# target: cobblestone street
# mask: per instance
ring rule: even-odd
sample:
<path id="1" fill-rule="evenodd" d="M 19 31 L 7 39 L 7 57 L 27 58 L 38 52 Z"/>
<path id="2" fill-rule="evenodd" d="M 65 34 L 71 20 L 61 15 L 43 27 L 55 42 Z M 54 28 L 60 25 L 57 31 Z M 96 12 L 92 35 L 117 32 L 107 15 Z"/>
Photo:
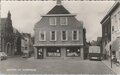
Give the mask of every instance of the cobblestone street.
<path id="1" fill-rule="evenodd" d="M 32 58 L 27 59 L 19 57 L 15 57 L 17 58 L 8 58 L 7 60 L 3 61 L 0 62 L 0 69 L 1 73 L 6 74 L 6 73 L 9 74 L 7 73 L 12 74 L 114 74 L 114 72 L 106 66 L 103 62 L 99 61 L 95 61 L 83 60 L 67 59 L 66 60 L 62 59 L 56 60 L 58 59 L 45 59 L 39 60 Z"/>

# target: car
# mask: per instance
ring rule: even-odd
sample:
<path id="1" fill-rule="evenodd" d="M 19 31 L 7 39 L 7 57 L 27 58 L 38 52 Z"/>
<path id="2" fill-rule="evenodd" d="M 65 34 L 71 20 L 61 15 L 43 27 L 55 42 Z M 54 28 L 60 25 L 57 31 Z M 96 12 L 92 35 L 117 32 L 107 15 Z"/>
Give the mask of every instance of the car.
<path id="1" fill-rule="evenodd" d="M 7 54 L 4 52 L 0 52 L 0 60 L 4 60 L 7 59 Z"/>

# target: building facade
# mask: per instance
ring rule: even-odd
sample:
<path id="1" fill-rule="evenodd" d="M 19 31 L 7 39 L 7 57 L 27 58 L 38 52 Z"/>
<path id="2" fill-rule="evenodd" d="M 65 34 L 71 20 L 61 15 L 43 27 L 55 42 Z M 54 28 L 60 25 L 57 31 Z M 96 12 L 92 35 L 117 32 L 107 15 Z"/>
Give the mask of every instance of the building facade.
<path id="1" fill-rule="evenodd" d="M 118 37 L 120 37 L 120 3 L 119 1 L 116 5 L 116 8 L 111 15 L 111 32 L 112 30 L 111 37 L 112 35 L 111 40 L 114 40 Z"/>
<path id="2" fill-rule="evenodd" d="M 21 39 L 21 48 L 22 54 L 27 54 L 29 56 L 32 51 L 33 53 L 33 46 L 31 38 L 31 35 L 28 33 L 21 33 L 22 38 Z"/>
<path id="3" fill-rule="evenodd" d="M 21 39 L 19 37 L 21 36 L 19 35 L 17 30 L 13 28 L 12 24 L 11 15 L 10 11 L 9 10 L 7 17 L 8 18 L 1 18 L 1 24 L 0 22 L 1 29 L 0 34 L 1 32 L 1 51 L 6 53 L 8 56 L 12 56 L 16 54 L 16 53 L 20 54 L 18 53 L 20 50 L 19 51 L 20 47 L 19 49 L 20 45 L 19 47 L 20 44 L 18 42 L 20 41 L 17 41 Z"/>
<path id="4" fill-rule="evenodd" d="M 74 58 L 83 59 L 84 58 L 83 47 L 84 46 L 83 43 L 83 24 L 76 19 L 75 16 L 77 15 L 72 14 L 62 6 L 60 0 L 58 0 L 57 3 L 57 5 L 45 15 L 42 15 L 42 19 L 38 22 L 36 24 L 34 28 L 35 34 L 35 45 L 34 43 L 35 51 L 35 58 L 39 59 L 48 58 L 63 58 L 65 59 L 70 58 Z"/>
<path id="5" fill-rule="evenodd" d="M 105 20 L 104 19 L 102 23 L 101 21 L 102 27 L 102 52 L 105 59 L 106 59 L 106 55 L 110 55 L 110 48 L 105 49 L 107 44 L 111 41 L 111 25 L 110 16 L 108 16 Z"/>
<path id="6" fill-rule="evenodd" d="M 120 43 L 119 40 L 117 39 L 118 38 L 120 37 L 120 2 L 117 2 L 112 6 L 112 8 L 109 10 L 109 12 L 106 14 L 106 16 L 102 19 L 101 24 L 102 24 L 102 50 L 103 50 L 103 54 L 110 56 L 110 50 L 111 50 L 111 52 L 113 55 L 116 55 L 116 52 L 118 52 L 119 51 L 120 44 L 119 44 Z M 119 42 L 119 43 L 115 43 L 115 40 L 118 40 L 117 42 Z M 113 43 L 114 42 L 114 43 Z"/>
<path id="7" fill-rule="evenodd" d="M 118 2 L 114 5 L 116 5 L 116 8 L 111 15 L 111 41 L 113 41 L 111 46 L 111 50 L 114 51 L 114 54 L 119 61 L 120 61 L 120 2 Z"/>

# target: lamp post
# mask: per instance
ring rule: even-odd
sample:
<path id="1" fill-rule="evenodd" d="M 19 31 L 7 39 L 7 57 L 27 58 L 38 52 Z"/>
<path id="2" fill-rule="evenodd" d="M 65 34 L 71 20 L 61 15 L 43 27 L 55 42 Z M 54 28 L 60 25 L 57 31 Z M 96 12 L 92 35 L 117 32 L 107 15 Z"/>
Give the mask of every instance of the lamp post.
<path id="1" fill-rule="evenodd" d="M 111 69 L 112 67 L 112 55 L 111 44 L 110 47 L 110 53 L 111 65 Z"/>

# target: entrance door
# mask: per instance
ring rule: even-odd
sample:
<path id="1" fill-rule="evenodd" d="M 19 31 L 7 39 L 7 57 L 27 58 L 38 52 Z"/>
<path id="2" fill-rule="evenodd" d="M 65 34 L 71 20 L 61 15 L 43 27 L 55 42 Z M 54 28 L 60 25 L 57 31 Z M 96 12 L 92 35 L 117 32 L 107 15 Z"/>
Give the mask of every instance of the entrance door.
<path id="1" fill-rule="evenodd" d="M 39 48 L 37 51 L 37 58 L 39 59 L 43 59 L 43 48 Z"/>
<path id="2" fill-rule="evenodd" d="M 12 55 L 11 46 L 11 44 L 9 43 L 7 43 L 6 49 L 7 47 L 6 52 L 8 56 Z"/>

